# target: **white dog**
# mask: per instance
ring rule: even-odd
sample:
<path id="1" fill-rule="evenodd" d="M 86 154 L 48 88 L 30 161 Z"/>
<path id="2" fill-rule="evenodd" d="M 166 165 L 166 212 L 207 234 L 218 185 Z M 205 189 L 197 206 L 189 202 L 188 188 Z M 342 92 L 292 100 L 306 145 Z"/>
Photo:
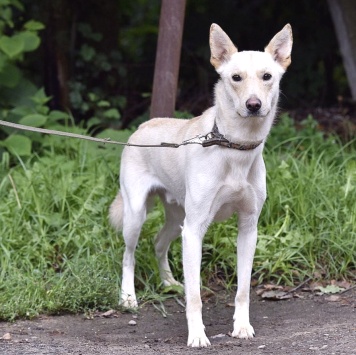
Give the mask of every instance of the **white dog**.
<path id="1" fill-rule="evenodd" d="M 200 293 L 200 271 L 203 238 L 210 224 L 214 221 L 226 219 L 237 211 L 238 217 L 238 288 L 235 301 L 234 323 L 232 337 L 249 338 L 254 337 L 254 330 L 249 321 L 249 296 L 252 267 L 257 238 L 257 222 L 266 197 L 266 172 L 262 155 L 263 147 L 275 118 L 279 93 L 279 81 L 291 61 L 292 37 L 291 25 L 287 24 L 268 44 L 264 52 L 252 51 L 239 52 L 225 32 L 218 25 L 212 24 L 210 31 L 211 62 L 221 77 L 215 88 L 215 105 L 201 115 L 190 120 L 166 118 L 156 118 L 142 124 L 129 140 L 130 144 L 158 145 L 162 142 L 174 142 L 188 144 L 175 149 L 171 147 L 153 148 L 124 147 L 121 162 L 120 183 L 121 189 L 110 209 L 111 224 L 118 229 L 122 228 L 126 247 L 123 258 L 123 271 L 120 303 L 126 307 L 137 307 L 134 284 L 135 250 L 151 197 L 156 194 L 161 198 L 165 208 L 166 222 L 154 241 L 163 285 L 177 285 L 168 264 L 167 255 L 170 244 L 178 236 L 182 234 L 184 279 L 186 299 L 186 314 L 188 325 L 188 346 L 203 347 L 210 345 L 202 319 L 202 305 Z"/>

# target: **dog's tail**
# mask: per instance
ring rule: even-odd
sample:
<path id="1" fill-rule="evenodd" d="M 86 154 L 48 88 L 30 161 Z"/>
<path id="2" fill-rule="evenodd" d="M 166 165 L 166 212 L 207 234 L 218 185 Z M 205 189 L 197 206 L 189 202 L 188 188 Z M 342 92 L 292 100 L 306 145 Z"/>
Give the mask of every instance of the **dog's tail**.
<path id="1" fill-rule="evenodd" d="M 111 205 L 109 211 L 109 220 L 114 229 L 118 231 L 122 230 L 123 224 L 123 201 L 122 197 L 121 192 L 119 192 L 114 200 Z"/>

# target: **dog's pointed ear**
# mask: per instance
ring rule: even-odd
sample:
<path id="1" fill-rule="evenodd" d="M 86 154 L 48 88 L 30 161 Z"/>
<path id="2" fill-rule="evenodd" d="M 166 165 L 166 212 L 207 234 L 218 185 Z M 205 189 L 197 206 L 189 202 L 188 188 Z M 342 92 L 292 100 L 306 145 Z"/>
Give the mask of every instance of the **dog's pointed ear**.
<path id="1" fill-rule="evenodd" d="M 225 62 L 229 61 L 232 55 L 237 52 L 237 49 L 226 33 L 221 29 L 221 27 L 216 24 L 212 24 L 210 28 L 210 40 L 209 40 L 211 52 L 211 56 L 210 61 L 213 66 L 217 69 Z"/>
<path id="2" fill-rule="evenodd" d="M 271 54 L 274 60 L 281 65 L 285 71 L 291 62 L 291 55 L 293 40 L 292 33 L 292 29 L 289 23 L 288 25 L 287 23 L 281 31 L 276 34 L 270 42 L 265 48 L 265 52 Z"/>

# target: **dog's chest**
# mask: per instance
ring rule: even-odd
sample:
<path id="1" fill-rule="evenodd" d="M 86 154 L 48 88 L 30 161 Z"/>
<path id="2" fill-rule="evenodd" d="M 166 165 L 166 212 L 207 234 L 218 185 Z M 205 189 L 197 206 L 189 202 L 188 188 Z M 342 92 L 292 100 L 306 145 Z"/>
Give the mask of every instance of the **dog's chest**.
<path id="1" fill-rule="evenodd" d="M 211 197 L 211 208 L 210 210 L 213 216 L 213 219 L 217 221 L 226 219 L 239 210 L 240 205 L 254 203 L 254 188 L 248 178 L 251 171 L 251 164 L 246 164 L 246 162 L 239 162 L 242 164 L 230 163 L 228 162 L 221 165 L 220 170 L 219 179 L 216 183 L 215 192 Z"/>
<path id="2" fill-rule="evenodd" d="M 220 184 L 212 201 L 211 211 L 214 219 L 216 221 L 224 220 L 230 217 L 234 213 L 238 211 L 239 205 L 244 201 L 246 196 L 251 188 L 250 184 L 244 179 L 239 179 L 227 178 L 224 182 Z"/>

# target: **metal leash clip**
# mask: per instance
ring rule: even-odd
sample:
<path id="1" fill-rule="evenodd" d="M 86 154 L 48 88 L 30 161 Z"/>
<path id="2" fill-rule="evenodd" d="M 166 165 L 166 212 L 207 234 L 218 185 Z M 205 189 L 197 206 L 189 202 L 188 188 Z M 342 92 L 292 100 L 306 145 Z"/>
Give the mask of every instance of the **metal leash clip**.
<path id="1" fill-rule="evenodd" d="M 182 145 L 193 144 L 197 144 L 202 145 L 205 139 L 206 139 L 206 135 L 198 135 L 194 137 L 189 139 L 182 142 Z"/>

